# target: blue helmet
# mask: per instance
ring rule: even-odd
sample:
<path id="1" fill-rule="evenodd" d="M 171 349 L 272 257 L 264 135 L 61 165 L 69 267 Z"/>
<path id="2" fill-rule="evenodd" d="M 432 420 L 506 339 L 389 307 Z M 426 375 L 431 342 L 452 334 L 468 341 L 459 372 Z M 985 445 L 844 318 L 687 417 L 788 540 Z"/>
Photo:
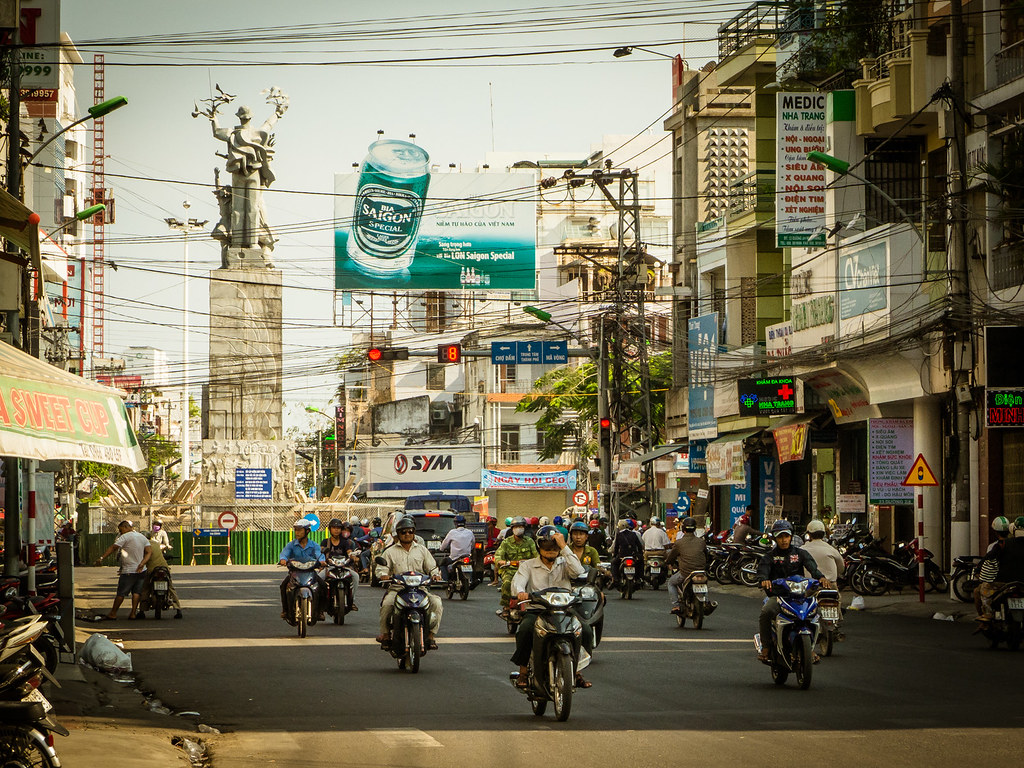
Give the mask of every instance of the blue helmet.
<path id="1" fill-rule="evenodd" d="M 634 530 L 636 526 L 636 522 L 633 518 L 629 518 L 625 520 L 626 524 L 626 528 L 630 530 Z"/>
<path id="2" fill-rule="evenodd" d="M 784 534 L 792 536 L 793 532 L 793 526 L 789 521 L 780 519 L 773 523 L 770 531 L 773 536 L 777 536 L 781 534 Z"/>
<path id="3" fill-rule="evenodd" d="M 581 531 L 585 533 L 589 533 L 590 529 L 588 525 L 581 520 L 576 520 L 578 521 L 573 522 L 569 530 L 570 534 L 574 531 Z"/>
<path id="4" fill-rule="evenodd" d="M 465 516 L 461 514 L 457 514 L 454 519 L 454 523 L 456 527 L 463 526 L 466 524 L 466 520 Z"/>
<path id="5" fill-rule="evenodd" d="M 548 543 L 555 544 L 556 542 L 555 538 L 559 531 L 552 524 L 540 527 L 536 533 L 536 542 L 538 547 Z"/>
<path id="6" fill-rule="evenodd" d="M 557 526 L 562 525 L 563 521 L 563 520 L 562 516 L 558 515 L 556 515 L 553 520 L 553 524 Z"/>

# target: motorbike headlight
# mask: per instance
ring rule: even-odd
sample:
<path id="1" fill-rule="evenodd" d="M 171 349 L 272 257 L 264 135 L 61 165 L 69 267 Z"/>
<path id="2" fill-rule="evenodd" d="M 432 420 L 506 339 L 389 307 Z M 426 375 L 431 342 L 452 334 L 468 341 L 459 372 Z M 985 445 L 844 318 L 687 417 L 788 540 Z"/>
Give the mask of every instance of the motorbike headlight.
<path id="1" fill-rule="evenodd" d="M 559 593 L 551 593 L 544 596 L 545 601 L 549 603 L 552 607 L 561 608 L 568 606 L 572 600 L 572 595 L 569 593 Z"/>
<path id="2" fill-rule="evenodd" d="M 594 587 L 590 586 L 585 586 L 580 590 L 580 594 L 583 599 L 596 599 L 597 595 L 597 591 Z"/>
<path id="3" fill-rule="evenodd" d="M 806 595 L 808 584 L 809 582 L 800 580 L 802 581 L 786 581 L 791 595 L 801 597 Z"/>

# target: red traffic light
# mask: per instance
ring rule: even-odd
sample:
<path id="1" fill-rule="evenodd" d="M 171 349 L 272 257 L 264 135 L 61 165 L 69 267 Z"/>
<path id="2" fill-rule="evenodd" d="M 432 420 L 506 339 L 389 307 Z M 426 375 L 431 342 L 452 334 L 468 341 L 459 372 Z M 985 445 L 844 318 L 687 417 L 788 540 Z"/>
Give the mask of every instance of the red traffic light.
<path id="1" fill-rule="evenodd" d="M 369 348 L 367 355 L 369 360 L 375 362 L 381 360 L 383 352 L 380 348 Z"/>
<path id="2" fill-rule="evenodd" d="M 599 422 L 601 430 L 611 429 L 611 420 L 608 418 L 601 418 Z"/>
<path id="3" fill-rule="evenodd" d="M 439 363 L 456 363 L 460 362 L 462 353 L 461 344 L 456 343 L 452 344 L 444 344 L 438 345 L 438 350 L 437 359 Z"/>
<path id="4" fill-rule="evenodd" d="M 367 354 L 368 359 L 372 362 L 376 362 L 392 360 L 407 360 L 409 357 L 409 350 L 405 347 L 381 348 L 374 347 L 368 349 Z"/>

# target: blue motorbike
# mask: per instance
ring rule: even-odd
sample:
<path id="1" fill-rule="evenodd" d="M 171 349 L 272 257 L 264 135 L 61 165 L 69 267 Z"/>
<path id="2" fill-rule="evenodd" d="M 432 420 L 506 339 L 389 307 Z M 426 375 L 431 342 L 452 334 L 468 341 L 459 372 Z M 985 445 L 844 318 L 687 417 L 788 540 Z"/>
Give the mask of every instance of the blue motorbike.
<path id="1" fill-rule="evenodd" d="M 820 632 L 818 599 L 815 597 L 821 582 L 800 576 L 773 580 L 768 597 L 777 597 L 780 609 L 772 624 L 772 637 L 767 639 L 755 635 L 755 646 L 759 654 L 763 645 L 767 644 L 769 650 L 768 659 L 762 662 L 770 666 L 773 681 L 778 685 L 784 685 L 791 672 L 795 673 L 799 687 L 806 691 L 811 685 L 815 646 Z"/>

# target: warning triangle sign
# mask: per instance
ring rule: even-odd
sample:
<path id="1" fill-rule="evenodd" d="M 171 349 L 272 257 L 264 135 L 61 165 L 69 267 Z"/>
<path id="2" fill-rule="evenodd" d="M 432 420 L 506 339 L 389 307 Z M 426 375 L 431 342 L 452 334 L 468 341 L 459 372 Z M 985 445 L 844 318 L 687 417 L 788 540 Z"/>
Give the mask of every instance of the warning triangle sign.
<path id="1" fill-rule="evenodd" d="M 902 484 L 905 486 L 934 486 L 938 485 L 938 481 L 923 456 L 923 454 L 919 454 Z"/>

